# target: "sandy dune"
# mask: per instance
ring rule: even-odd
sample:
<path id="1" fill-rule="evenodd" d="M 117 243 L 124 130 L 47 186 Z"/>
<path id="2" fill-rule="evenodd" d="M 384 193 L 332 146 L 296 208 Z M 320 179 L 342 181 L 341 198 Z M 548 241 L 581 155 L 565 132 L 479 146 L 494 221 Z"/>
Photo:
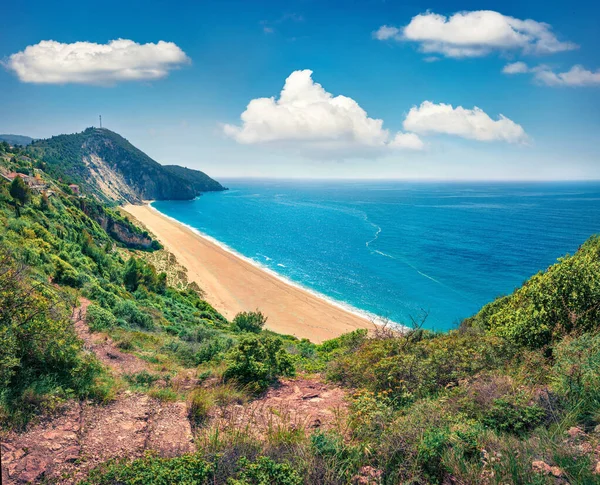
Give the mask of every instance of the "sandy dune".
<path id="1" fill-rule="evenodd" d="M 162 215 L 146 205 L 127 205 L 123 208 L 144 224 L 177 259 L 188 271 L 189 280 L 196 282 L 206 293 L 206 298 L 213 306 L 227 317 L 232 318 L 237 312 L 259 309 L 268 317 L 267 327 L 279 333 L 290 334 L 300 338 L 307 338 L 316 343 L 338 336 L 343 333 L 360 328 L 373 328 L 371 322 L 346 311 L 299 288 L 288 284 L 198 235 L 186 227 Z"/>

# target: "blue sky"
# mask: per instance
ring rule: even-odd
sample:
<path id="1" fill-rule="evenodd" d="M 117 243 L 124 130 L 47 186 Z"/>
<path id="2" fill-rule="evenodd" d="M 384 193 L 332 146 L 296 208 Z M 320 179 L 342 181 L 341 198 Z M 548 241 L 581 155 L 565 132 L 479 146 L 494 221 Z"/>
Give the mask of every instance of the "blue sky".
<path id="1" fill-rule="evenodd" d="M 204 170 L 213 176 L 358 177 L 458 179 L 600 179 L 600 92 L 599 5 L 569 2 L 433 2 L 427 3 L 324 1 L 256 2 L 240 1 L 168 2 L 104 2 L 7 1 L 0 17 L 0 57 L 5 61 L 0 73 L 0 132 L 42 137 L 80 131 L 96 123 L 100 113 L 106 127 L 119 133 L 161 163 L 175 163 Z M 105 74 L 60 72 L 66 65 L 51 66 L 55 81 L 44 70 L 53 60 L 26 57 L 19 73 L 11 56 L 48 39 L 65 45 L 81 42 L 104 44 L 116 39 L 127 39 L 136 44 L 173 42 L 158 71 L 144 71 L 137 80 L 127 79 L 135 70 L 96 82 Z M 465 44 L 463 23 L 451 23 L 451 15 L 462 11 L 468 21 L 480 9 L 499 13 L 476 21 L 481 36 L 503 18 L 535 21 L 530 42 L 506 38 L 485 43 Z M 246 124 L 239 119 L 252 99 L 275 97 L 273 105 L 248 108 Z M 314 91 L 314 82 L 321 85 L 318 104 L 305 109 L 305 96 Z M 287 77 L 293 100 L 288 105 L 278 99 Z M 347 105 L 331 107 L 330 99 L 341 94 L 353 102 Z M 412 20 L 420 14 L 435 22 L 424 27 Z M 502 73 L 507 65 L 520 62 L 517 74 Z M 501 113 L 512 123 L 496 124 Z M 549 32 L 555 37 L 549 44 L 544 34 Z M 520 40 L 525 27 L 515 27 Z M 366 113 L 356 115 L 355 103 Z M 378 127 L 371 120 L 384 120 Z M 577 65 L 584 71 L 570 71 Z"/>

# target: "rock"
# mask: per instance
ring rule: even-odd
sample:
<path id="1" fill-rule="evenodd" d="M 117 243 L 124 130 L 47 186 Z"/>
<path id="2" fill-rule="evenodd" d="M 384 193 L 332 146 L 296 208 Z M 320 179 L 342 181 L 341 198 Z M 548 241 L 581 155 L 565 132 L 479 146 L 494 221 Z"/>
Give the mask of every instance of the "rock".
<path id="1" fill-rule="evenodd" d="M 38 456 L 30 455 L 25 459 L 25 468 L 23 472 L 22 471 L 18 478 L 22 482 L 29 483 L 34 481 L 42 476 L 46 473 L 49 461 L 45 459 Z"/>
<path id="2" fill-rule="evenodd" d="M 76 461 L 79 457 L 79 447 L 75 446 L 73 446 L 66 449 L 63 456 L 64 461 L 67 462 L 71 463 Z"/>
<path id="3" fill-rule="evenodd" d="M 557 478 L 563 477 L 564 473 L 560 468 L 555 466 L 551 466 L 543 461 L 540 460 L 532 462 L 532 468 L 535 472 L 540 473 L 546 475 L 552 475 Z"/>
<path id="4" fill-rule="evenodd" d="M 2 448 L 3 448 L 5 452 L 10 452 L 15 451 L 16 448 L 13 446 L 7 443 L 2 443 Z"/>
<path id="5" fill-rule="evenodd" d="M 25 450 L 21 449 L 19 449 L 14 452 L 13 457 L 14 460 L 19 460 L 26 454 Z"/>
<path id="6" fill-rule="evenodd" d="M 577 427 L 571 427 L 567 432 L 568 436 L 571 438 L 577 438 L 585 435 L 585 433 L 581 428 Z"/>

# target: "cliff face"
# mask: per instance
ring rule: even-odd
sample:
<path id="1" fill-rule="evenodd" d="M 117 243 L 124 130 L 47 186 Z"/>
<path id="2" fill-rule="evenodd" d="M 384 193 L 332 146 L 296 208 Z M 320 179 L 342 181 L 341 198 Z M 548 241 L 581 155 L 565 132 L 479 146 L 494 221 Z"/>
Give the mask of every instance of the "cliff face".
<path id="1" fill-rule="evenodd" d="M 46 140 L 35 141 L 29 148 L 31 153 L 41 158 L 53 175 L 65 181 L 81 184 L 85 191 L 104 201 L 138 203 L 144 200 L 188 200 L 197 196 L 200 192 L 210 190 L 224 190 L 220 184 L 201 172 L 191 171 L 203 176 L 201 185 L 197 179 L 193 180 L 161 165 L 119 135 L 106 129 L 88 128 L 84 132 L 70 135 L 59 135 Z"/>
<path id="2" fill-rule="evenodd" d="M 129 226 L 114 219 L 105 214 L 96 216 L 95 219 L 104 230 L 113 238 L 131 248 L 142 249 L 148 249 L 152 248 L 154 242 L 148 234 L 134 232 Z"/>

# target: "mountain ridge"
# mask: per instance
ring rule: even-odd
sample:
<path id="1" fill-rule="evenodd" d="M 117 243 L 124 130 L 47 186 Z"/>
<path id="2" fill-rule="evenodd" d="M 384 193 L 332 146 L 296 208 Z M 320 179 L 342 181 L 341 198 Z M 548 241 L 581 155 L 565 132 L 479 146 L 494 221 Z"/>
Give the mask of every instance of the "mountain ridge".
<path id="1" fill-rule="evenodd" d="M 201 172 L 205 183 L 200 186 L 166 168 L 118 134 L 107 129 L 90 127 L 80 133 L 59 135 L 43 140 L 37 140 L 27 147 L 27 151 L 41 161 L 52 175 L 66 182 L 81 185 L 84 190 L 100 200 L 113 203 L 140 203 L 145 200 L 191 200 L 204 191 L 218 191 L 224 189 L 219 183 Z"/>

